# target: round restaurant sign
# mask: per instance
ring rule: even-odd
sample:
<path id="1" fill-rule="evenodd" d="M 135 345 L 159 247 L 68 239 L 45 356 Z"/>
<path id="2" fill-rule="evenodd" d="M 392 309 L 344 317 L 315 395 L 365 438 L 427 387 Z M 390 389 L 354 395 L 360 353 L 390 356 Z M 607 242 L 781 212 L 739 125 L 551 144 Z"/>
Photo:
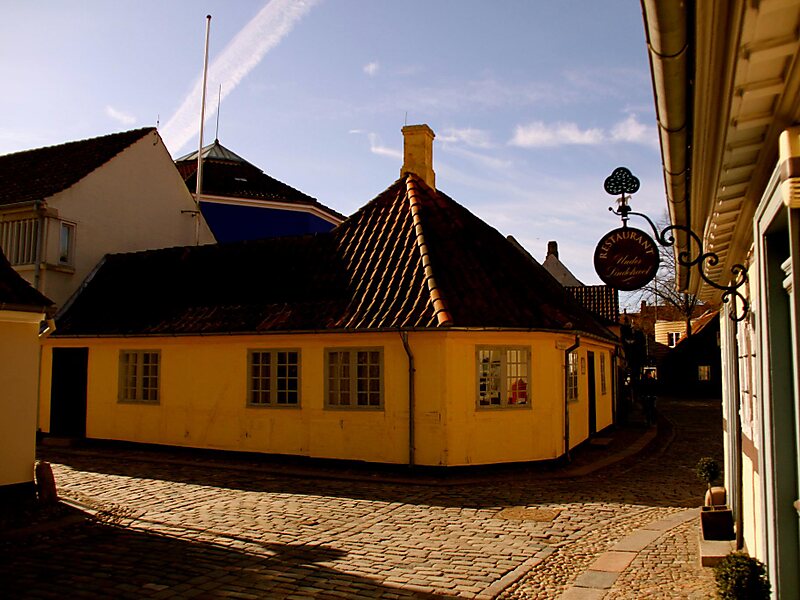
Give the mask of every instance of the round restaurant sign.
<path id="1" fill-rule="evenodd" d="M 631 291 L 643 287 L 655 277 L 659 264 L 659 253 L 656 244 L 648 234 L 636 228 L 623 227 L 611 231 L 602 238 L 595 249 L 594 260 L 595 269 L 600 279 L 608 285 L 622 291 Z"/>

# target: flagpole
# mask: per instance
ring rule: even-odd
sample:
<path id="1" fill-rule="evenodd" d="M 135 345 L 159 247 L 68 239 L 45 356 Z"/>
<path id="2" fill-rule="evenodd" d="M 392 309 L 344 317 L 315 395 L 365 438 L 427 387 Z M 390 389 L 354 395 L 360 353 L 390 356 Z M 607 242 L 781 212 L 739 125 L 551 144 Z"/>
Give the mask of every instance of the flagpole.
<path id="1" fill-rule="evenodd" d="M 196 187 L 195 200 L 197 212 L 195 226 L 195 245 L 199 245 L 200 219 L 201 215 L 200 210 L 200 201 L 202 186 L 202 171 L 203 163 L 202 159 L 206 97 L 208 61 L 211 15 L 207 16 L 203 73 L 202 94 L 200 116 L 198 160 L 196 182 Z"/>

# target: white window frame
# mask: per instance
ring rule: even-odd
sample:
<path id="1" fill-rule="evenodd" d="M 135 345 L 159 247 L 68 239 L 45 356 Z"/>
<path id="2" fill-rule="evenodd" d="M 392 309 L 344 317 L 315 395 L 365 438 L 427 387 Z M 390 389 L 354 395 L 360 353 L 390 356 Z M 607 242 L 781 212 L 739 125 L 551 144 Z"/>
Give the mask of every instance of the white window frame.
<path id="1" fill-rule="evenodd" d="M 522 409 L 531 407 L 531 347 L 514 345 L 482 345 L 475 348 L 476 398 L 476 409 L 481 410 L 508 409 Z M 518 354 L 524 352 L 524 357 Z"/>
<path id="2" fill-rule="evenodd" d="M 300 348 L 255 348 L 248 350 L 247 361 L 247 406 L 253 408 L 301 408 L 301 367 L 302 357 Z M 261 362 L 264 356 L 270 357 L 267 366 Z M 296 358 L 295 362 L 290 362 L 289 354 L 294 354 Z M 254 373 L 257 366 L 261 369 L 258 374 Z M 295 388 L 293 390 L 290 381 L 294 381 Z M 293 366 L 296 370 L 294 374 L 290 373 Z M 286 371 L 282 373 L 282 367 L 286 367 Z M 267 387 L 263 388 L 266 381 Z"/>
<path id="3" fill-rule="evenodd" d="M 11 265 L 22 265 L 35 264 L 37 255 L 37 246 L 39 242 L 39 222 L 37 218 L 26 218 L 4 221 L 0 221 L 0 247 Z"/>
<path id="4" fill-rule="evenodd" d="M 145 349 L 147 350 L 119 350 L 119 389 L 118 402 L 123 403 L 152 404 L 160 404 L 161 395 L 160 390 L 161 370 L 162 366 L 160 350 Z"/>
<path id="5" fill-rule="evenodd" d="M 567 370 L 566 385 L 566 396 L 568 402 L 577 402 L 579 399 L 579 377 L 578 373 L 579 357 L 577 352 L 573 351 L 568 354 L 566 369 Z"/>
<path id="6" fill-rule="evenodd" d="M 667 332 L 668 346 L 671 348 L 675 347 L 682 336 L 682 333 L 679 331 L 671 331 Z"/>
<path id="7" fill-rule="evenodd" d="M 324 349 L 325 363 L 325 408 L 332 410 L 367 410 L 380 411 L 384 410 L 384 347 L 332 347 Z M 374 371 L 377 366 L 377 377 Z M 366 359 L 366 363 L 358 361 Z"/>
<path id="8" fill-rule="evenodd" d="M 75 244 L 76 224 L 68 221 L 60 221 L 59 224 L 58 259 L 58 264 L 66 266 L 74 266 L 74 252 Z M 69 231 L 67 242 L 66 255 L 64 252 L 64 232 Z"/>

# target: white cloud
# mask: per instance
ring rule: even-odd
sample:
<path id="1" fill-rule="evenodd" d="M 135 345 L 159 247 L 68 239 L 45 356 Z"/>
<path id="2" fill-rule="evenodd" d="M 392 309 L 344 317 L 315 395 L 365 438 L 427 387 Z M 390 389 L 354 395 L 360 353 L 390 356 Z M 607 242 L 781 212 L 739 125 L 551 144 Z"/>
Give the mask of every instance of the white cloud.
<path id="1" fill-rule="evenodd" d="M 483 148 L 489 148 L 493 147 L 489 132 L 485 130 L 470 128 L 451 128 L 443 131 L 444 132 L 436 137 L 440 142 L 447 143 L 462 143 L 472 147 Z"/>
<path id="2" fill-rule="evenodd" d="M 287 36 L 298 22 L 317 4 L 319 0 L 270 0 L 236 35 L 218 57 L 211 62 L 208 72 L 208 90 L 214 90 L 222 86 L 221 96 L 224 98 L 233 91 L 247 74 L 260 63 L 264 56 Z M 167 122 L 161 132 L 162 137 L 167 145 L 174 151 L 180 150 L 199 130 L 198 118 L 200 111 L 202 88 L 202 73 L 179 108 Z M 206 108 L 206 122 L 211 120 L 217 107 Z"/>
<path id="3" fill-rule="evenodd" d="M 124 125 L 128 126 L 133 124 L 136 122 L 136 118 L 132 115 L 124 112 L 113 107 L 108 104 L 105 108 L 105 113 L 106 115 Z"/>
<path id="4" fill-rule="evenodd" d="M 604 136 L 602 129 L 593 128 L 581 130 L 576 123 L 564 122 L 558 122 L 550 125 L 539 121 L 524 125 L 518 125 L 510 144 L 522 147 L 548 147 L 564 145 L 595 145 L 603 142 Z"/>
<path id="5" fill-rule="evenodd" d="M 383 145 L 378 135 L 374 133 L 369 133 L 368 137 L 370 144 L 370 150 L 373 154 L 390 157 L 395 159 L 402 160 L 403 156 L 402 151 L 392 148 Z"/>
<path id="6" fill-rule="evenodd" d="M 518 125 L 509 144 L 515 146 L 527 148 L 552 147 L 570 145 L 598 145 L 602 143 L 629 143 L 642 145 L 658 149 L 658 136 L 654 126 L 648 126 L 640 122 L 635 114 L 631 113 L 623 120 L 613 124 L 609 130 L 598 128 L 581 129 L 576 123 L 568 122 L 560 122 L 549 124 L 539 121 L 524 125 Z"/>
<path id="7" fill-rule="evenodd" d="M 363 70 L 367 75 L 371 77 L 376 75 L 380 68 L 380 64 L 376 61 L 372 61 L 365 65 L 364 64 Z"/>
<path id="8" fill-rule="evenodd" d="M 657 147 L 659 143 L 657 131 L 655 126 L 648 126 L 638 121 L 636 115 L 631 113 L 626 119 L 614 125 L 611 131 L 611 140 L 617 142 L 626 142 L 635 143 Z"/>

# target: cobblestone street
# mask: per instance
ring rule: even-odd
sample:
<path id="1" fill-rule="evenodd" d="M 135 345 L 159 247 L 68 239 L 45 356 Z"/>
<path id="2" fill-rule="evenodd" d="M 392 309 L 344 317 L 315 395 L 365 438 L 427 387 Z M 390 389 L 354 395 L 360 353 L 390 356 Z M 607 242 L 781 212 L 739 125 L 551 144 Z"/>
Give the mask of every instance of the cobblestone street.
<path id="1" fill-rule="evenodd" d="M 3 597 L 173 598 L 206 597 L 263 598 L 422 598 L 426 597 L 537 598 L 713 598 L 712 571 L 698 567 L 696 511 L 705 489 L 692 470 L 699 456 L 721 456 L 719 401 L 662 401 L 660 408 L 669 422 L 652 444 L 638 455 L 583 476 L 561 477 L 559 473 L 520 469 L 466 474 L 458 480 L 415 482 L 364 475 L 347 479 L 271 472 L 231 458 L 215 464 L 174 460 L 155 451 L 41 449 L 41 458 L 51 462 L 61 496 L 89 508 L 96 518 L 76 520 L 58 527 L 16 533 L 0 543 L 0 587 Z"/>

